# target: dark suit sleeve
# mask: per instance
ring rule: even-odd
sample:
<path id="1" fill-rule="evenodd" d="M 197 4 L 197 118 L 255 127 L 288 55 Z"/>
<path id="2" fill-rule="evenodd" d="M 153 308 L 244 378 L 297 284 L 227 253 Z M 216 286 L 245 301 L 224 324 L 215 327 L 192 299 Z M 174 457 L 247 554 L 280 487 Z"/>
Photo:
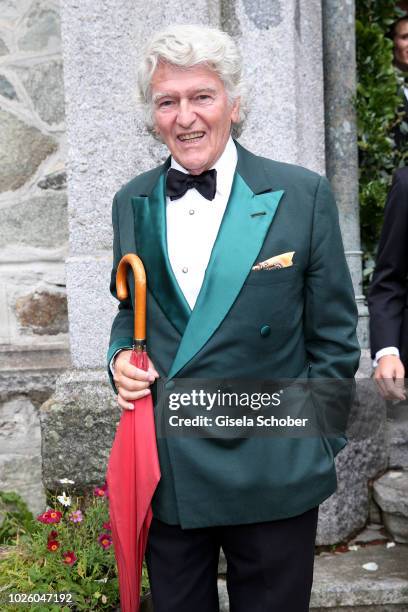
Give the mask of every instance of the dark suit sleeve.
<path id="1" fill-rule="evenodd" d="M 130 297 L 126 300 L 118 303 L 118 311 L 112 325 L 108 353 L 107 352 L 108 372 L 110 381 L 115 392 L 117 392 L 109 365 L 112 358 L 118 350 L 132 347 L 133 339 L 134 311 Z M 113 265 L 111 274 L 110 291 L 114 298 L 118 299 L 116 291 L 116 274 L 119 263 L 123 254 L 120 248 L 120 229 L 118 205 L 117 196 L 114 197 L 112 209 L 113 243 Z"/>
<path id="2" fill-rule="evenodd" d="M 376 267 L 369 293 L 368 302 L 370 314 L 370 334 L 372 357 L 380 349 L 390 346 L 400 348 L 401 327 L 404 309 L 407 303 L 408 243 L 408 168 L 404 168 L 397 171 L 386 202 L 383 227 L 381 234 L 377 256 Z"/>
<path id="3" fill-rule="evenodd" d="M 322 177 L 319 182 L 315 197 L 313 223 L 309 262 L 305 282 L 305 303 L 304 318 L 305 342 L 310 368 L 310 378 L 330 379 L 334 378 L 345 379 L 353 379 L 359 363 L 360 351 L 356 333 L 358 316 L 352 283 L 344 252 L 336 204 L 328 181 Z"/>

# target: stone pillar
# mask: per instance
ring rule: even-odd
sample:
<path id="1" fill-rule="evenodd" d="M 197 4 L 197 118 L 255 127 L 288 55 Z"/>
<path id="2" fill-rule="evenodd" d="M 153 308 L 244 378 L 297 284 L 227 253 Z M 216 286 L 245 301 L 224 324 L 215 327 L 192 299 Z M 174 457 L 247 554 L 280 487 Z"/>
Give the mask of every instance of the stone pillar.
<path id="1" fill-rule="evenodd" d="M 335 0 L 327 0 L 322 3 L 323 11 L 324 75 L 325 99 L 326 148 L 326 171 L 335 193 L 339 209 L 344 244 L 347 258 L 353 281 L 359 312 L 359 340 L 363 349 L 368 349 L 368 313 L 362 292 L 362 255 L 360 239 L 358 183 L 358 157 L 356 115 L 353 101 L 356 91 L 355 22 L 355 11 L 354 0 L 339 2 Z M 364 352 L 362 364 L 368 373 L 371 364 L 367 361 L 368 355 Z"/>
<path id="2" fill-rule="evenodd" d="M 255 153 L 282 161 L 302 165 L 321 174 L 325 171 L 323 77 L 321 23 L 321 9 L 320 0 L 313 0 L 309 2 L 272 0 L 265 2 L 256 0 L 221 1 L 220 26 L 236 39 L 243 53 L 250 97 L 250 112 L 247 125 L 241 139 L 242 143 Z"/>

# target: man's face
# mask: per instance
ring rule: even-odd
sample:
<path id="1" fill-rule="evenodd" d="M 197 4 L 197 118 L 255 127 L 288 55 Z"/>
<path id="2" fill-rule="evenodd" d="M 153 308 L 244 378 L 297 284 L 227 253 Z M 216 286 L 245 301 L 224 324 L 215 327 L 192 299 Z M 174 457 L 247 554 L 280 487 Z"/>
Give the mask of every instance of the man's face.
<path id="1" fill-rule="evenodd" d="M 230 134 L 231 124 L 239 119 L 239 100 L 230 105 L 223 82 L 215 72 L 203 65 L 185 69 L 168 64 L 159 64 L 153 76 L 151 84 L 154 113 L 155 131 L 167 146 L 175 160 L 192 174 L 198 174 L 212 167 L 222 154 Z"/>
<path id="2" fill-rule="evenodd" d="M 406 66 L 406 69 L 408 69 L 408 20 L 403 20 L 397 24 L 395 33 L 394 38 L 394 51 L 395 59 L 398 63 Z"/>

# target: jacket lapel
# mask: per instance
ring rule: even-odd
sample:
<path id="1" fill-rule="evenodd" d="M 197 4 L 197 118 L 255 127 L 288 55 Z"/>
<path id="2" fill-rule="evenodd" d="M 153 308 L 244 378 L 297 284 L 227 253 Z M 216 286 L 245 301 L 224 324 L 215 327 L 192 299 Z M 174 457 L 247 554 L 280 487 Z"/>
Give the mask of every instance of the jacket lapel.
<path id="1" fill-rule="evenodd" d="M 193 311 L 189 319 L 177 353 L 168 376 L 173 377 L 195 356 L 223 321 L 239 293 L 246 278 L 262 246 L 284 191 L 271 191 L 271 184 L 259 160 L 236 143 L 238 151 L 238 164 L 229 200 L 216 241 L 214 245 L 203 283 Z"/>
<path id="2" fill-rule="evenodd" d="M 182 336 L 187 324 L 191 310 L 177 282 L 168 257 L 166 232 L 165 172 L 169 164 L 165 164 L 149 195 L 139 195 L 131 198 L 134 212 L 136 243 L 136 249 L 146 268 L 148 289 L 152 293 L 162 310 L 173 325 Z"/>

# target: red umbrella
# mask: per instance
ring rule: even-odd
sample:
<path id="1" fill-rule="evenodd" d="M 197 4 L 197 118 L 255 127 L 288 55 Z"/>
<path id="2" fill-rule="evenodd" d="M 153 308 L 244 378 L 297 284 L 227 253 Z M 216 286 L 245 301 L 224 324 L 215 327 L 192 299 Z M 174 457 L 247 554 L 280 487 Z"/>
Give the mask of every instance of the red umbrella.
<path id="1" fill-rule="evenodd" d="M 149 529 L 152 518 L 151 500 L 160 478 L 160 471 L 157 452 L 153 406 L 151 395 L 148 396 L 134 401 L 134 410 L 123 410 L 111 451 L 106 476 L 109 492 L 109 508 L 113 542 L 118 569 L 121 605 L 121 612 L 139 612 L 142 567 Z M 116 275 L 117 295 L 121 301 L 129 296 L 126 281 L 128 265 L 132 268 L 135 279 L 135 298 L 134 345 L 130 360 L 132 364 L 144 370 L 148 370 L 148 360 L 145 348 L 146 308 L 146 274 L 141 260 L 135 254 L 127 254 L 120 261 Z"/>

